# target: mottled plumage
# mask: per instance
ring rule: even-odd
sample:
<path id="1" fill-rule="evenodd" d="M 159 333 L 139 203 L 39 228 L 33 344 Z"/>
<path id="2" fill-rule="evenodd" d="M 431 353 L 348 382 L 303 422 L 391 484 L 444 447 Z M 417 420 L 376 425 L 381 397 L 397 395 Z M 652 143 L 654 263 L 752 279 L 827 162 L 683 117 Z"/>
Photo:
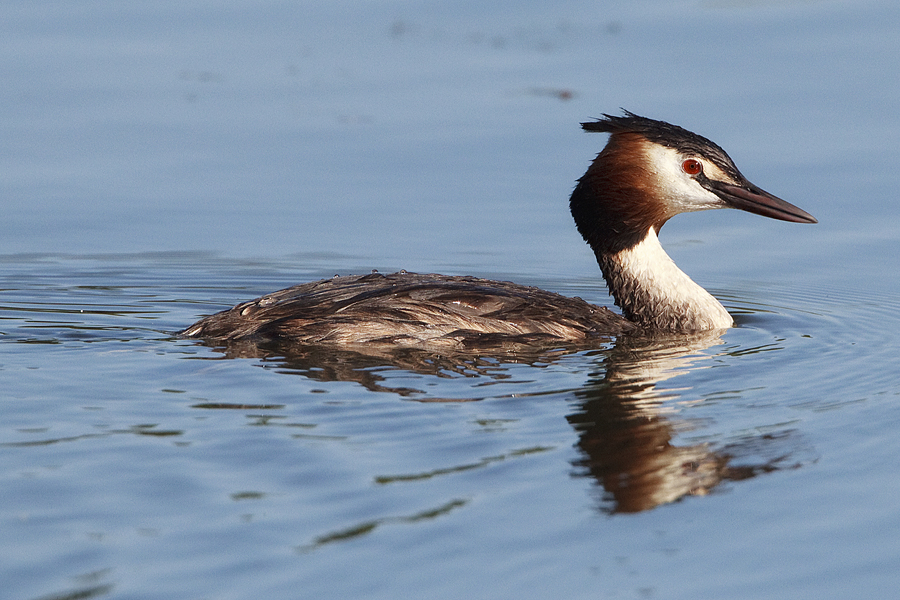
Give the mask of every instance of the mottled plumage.
<path id="1" fill-rule="evenodd" d="M 476 278 L 400 272 L 386 275 L 374 273 L 368 275 L 337 277 L 291 287 L 239 305 L 201 320 L 181 333 L 189 337 L 225 340 L 257 340 L 286 339 L 305 344 L 334 344 L 347 345 L 372 343 L 408 346 L 475 346 L 479 345 L 544 343 L 563 340 L 584 342 L 604 338 L 635 329 L 633 324 L 605 308 L 592 305 L 578 298 L 569 298 L 533 287 Z"/>

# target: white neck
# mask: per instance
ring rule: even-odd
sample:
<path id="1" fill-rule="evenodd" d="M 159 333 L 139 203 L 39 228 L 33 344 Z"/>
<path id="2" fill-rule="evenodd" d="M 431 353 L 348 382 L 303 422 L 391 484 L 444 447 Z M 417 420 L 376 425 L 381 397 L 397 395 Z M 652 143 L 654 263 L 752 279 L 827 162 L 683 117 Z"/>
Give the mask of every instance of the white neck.
<path id="1" fill-rule="evenodd" d="M 719 302 L 678 268 L 659 243 L 655 230 L 651 227 L 643 240 L 635 246 L 611 255 L 597 256 L 611 293 L 627 318 L 649 329 L 668 330 L 706 330 L 732 327 L 733 321 L 731 316 Z"/>

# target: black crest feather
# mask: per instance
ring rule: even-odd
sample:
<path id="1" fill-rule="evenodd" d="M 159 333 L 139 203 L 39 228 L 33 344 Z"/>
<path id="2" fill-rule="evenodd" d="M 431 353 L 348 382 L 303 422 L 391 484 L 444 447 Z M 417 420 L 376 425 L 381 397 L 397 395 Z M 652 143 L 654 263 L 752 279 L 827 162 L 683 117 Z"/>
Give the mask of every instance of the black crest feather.
<path id="1" fill-rule="evenodd" d="M 638 134 L 655 143 L 676 149 L 683 153 L 703 156 L 717 164 L 724 172 L 735 175 L 740 174 L 732 160 L 722 148 L 710 140 L 681 127 L 669 123 L 640 116 L 623 109 L 624 116 L 605 115 L 596 121 L 581 123 L 582 128 L 589 132 L 601 132 L 613 134 L 628 133 Z"/>

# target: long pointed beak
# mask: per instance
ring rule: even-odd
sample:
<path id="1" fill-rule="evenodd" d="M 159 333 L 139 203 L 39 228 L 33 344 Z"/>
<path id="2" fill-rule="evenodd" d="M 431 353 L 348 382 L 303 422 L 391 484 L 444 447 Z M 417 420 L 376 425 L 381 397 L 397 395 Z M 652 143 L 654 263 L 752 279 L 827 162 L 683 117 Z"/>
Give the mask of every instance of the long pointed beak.
<path id="1" fill-rule="evenodd" d="M 744 186 L 737 186 L 718 181 L 707 180 L 711 190 L 723 200 L 728 206 L 775 219 L 792 222 L 803 223 L 817 223 L 817 219 L 803 210 L 761 189 L 747 181 Z"/>

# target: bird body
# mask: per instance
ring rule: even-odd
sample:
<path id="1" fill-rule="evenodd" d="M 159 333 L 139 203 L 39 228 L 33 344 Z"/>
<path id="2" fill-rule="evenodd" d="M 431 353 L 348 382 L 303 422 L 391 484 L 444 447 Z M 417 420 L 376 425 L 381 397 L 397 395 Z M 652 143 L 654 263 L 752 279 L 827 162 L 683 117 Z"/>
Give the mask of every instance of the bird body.
<path id="1" fill-rule="evenodd" d="M 298 285 L 244 303 L 200 321 L 183 332 L 184 336 L 228 340 L 258 339 L 286 339 L 305 344 L 355 345 L 372 343 L 405 346 L 465 346 L 542 343 L 563 340 L 584 342 L 637 329 L 635 325 L 606 308 L 590 304 L 579 298 L 571 298 L 533 287 L 472 277 L 401 272 L 385 275 L 375 272 L 367 275 L 337 277 Z"/>

